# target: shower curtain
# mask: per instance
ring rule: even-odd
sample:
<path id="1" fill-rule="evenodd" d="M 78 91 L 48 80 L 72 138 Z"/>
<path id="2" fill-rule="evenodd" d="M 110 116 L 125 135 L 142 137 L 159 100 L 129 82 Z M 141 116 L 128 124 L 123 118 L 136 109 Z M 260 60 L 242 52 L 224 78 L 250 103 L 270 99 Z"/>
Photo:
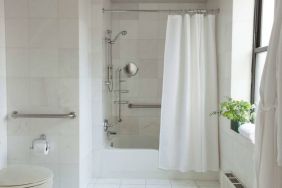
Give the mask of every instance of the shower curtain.
<path id="1" fill-rule="evenodd" d="M 282 188 L 282 53 L 282 0 L 276 0 L 276 6 L 275 15 L 271 38 L 270 40 L 266 62 L 263 73 L 260 89 L 260 102 L 257 114 L 256 127 L 255 156 L 256 160 L 256 178 L 257 188 Z"/>
<path id="2" fill-rule="evenodd" d="M 203 172 L 210 171 L 217 171 L 219 167 L 218 132 L 218 117 L 208 115 L 213 111 L 218 110 L 216 49 L 215 38 L 215 16 L 202 14 L 190 15 L 170 15 L 168 18 L 165 48 L 163 86 L 162 106 L 161 113 L 161 124 L 159 154 L 159 168 L 184 172 L 191 171 Z"/>

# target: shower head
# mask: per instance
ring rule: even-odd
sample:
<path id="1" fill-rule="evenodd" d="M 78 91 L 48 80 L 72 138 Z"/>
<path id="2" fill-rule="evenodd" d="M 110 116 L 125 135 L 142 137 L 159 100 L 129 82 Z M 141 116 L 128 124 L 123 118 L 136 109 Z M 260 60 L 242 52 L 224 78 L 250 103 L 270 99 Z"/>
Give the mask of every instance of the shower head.
<path id="1" fill-rule="evenodd" d="M 111 43 L 115 43 L 121 35 L 123 36 L 127 35 L 127 31 L 122 31 L 118 33 L 111 42 Z"/>

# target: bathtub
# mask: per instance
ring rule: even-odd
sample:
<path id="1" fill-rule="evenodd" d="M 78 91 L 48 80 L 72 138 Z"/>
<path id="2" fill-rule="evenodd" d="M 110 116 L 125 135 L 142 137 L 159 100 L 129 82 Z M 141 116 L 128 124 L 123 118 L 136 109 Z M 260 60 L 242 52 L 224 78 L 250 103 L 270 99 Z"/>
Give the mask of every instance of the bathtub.
<path id="1" fill-rule="evenodd" d="M 108 140 L 108 145 L 113 148 L 132 149 L 158 149 L 159 145 L 159 137 L 153 136 L 135 135 L 117 135 L 115 136 L 111 136 Z"/>
<path id="2" fill-rule="evenodd" d="M 153 149 L 145 148 L 146 144 L 141 142 L 135 138 L 138 142 L 134 143 L 132 137 L 128 137 L 118 138 L 116 137 L 112 139 L 109 142 L 117 145 L 113 147 L 108 146 L 108 147 L 100 151 L 100 159 L 98 159 L 100 168 L 99 175 L 95 177 L 104 178 L 159 178 L 182 179 L 188 179 L 211 180 L 218 180 L 218 172 L 198 173 L 192 172 L 186 173 L 182 173 L 174 171 L 170 171 L 162 170 L 158 168 L 158 157 L 159 153 L 157 149 Z M 123 145 L 121 144 L 126 141 L 130 141 L 132 145 Z M 154 139 L 147 137 L 148 141 L 153 141 L 148 139 Z M 140 147 L 138 148 L 132 148 L 134 147 Z"/>

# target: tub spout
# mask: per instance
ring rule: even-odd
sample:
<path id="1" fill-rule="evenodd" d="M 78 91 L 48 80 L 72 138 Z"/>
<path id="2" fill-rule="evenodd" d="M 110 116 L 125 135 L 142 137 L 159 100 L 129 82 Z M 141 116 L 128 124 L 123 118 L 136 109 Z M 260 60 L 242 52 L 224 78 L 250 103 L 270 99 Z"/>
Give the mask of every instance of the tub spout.
<path id="1" fill-rule="evenodd" d="M 109 131 L 107 131 L 107 135 L 108 137 L 112 135 L 117 135 L 117 132 Z"/>

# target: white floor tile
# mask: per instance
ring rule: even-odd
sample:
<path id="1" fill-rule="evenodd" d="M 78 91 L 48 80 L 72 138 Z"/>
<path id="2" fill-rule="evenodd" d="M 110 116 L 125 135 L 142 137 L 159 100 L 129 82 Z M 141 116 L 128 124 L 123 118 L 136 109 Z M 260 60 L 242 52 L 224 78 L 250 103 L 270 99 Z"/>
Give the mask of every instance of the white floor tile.
<path id="1" fill-rule="evenodd" d="M 196 185 L 195 181 L 191 180 L 171 180 L 171 184 L 174 185 Z"/>
<path id="2" fill-rule="evenodd" d="M 146 188 L 146 185 L 121 185 L 121 187 L 119 188 Z"/>
<path id="3" fill-rule="evenodd" d="M 120 184 L 121 182 L 121 180 L 120 179 L 112 178 L 103 178 L 99 179 L 96 179 L 96 182 L 94 183 L 99 184 Z"/>
<path id="4" fill-rule="evenodd" d="M 97 179 L 95 178 L 93 179 L 92 179 L 87 183 L 91 184 L 95 184 L 97 181 Z"/>
<path id="5" fill-rule="evenodd" d="M 99 179 L 94 179 L 90 181 L 88 187 L 86 188 L 220 188 L 219 182 L 217 181 L 205 181 L 183 180 L 178 180 L 172 179 L 174 180 L 164 179 L 126 179 L 106 178 L 97 178 Z"/>
<path id="6" fill-rule="evenodd" d="M 170 180 L 166 179 L 146 179 L 146 184 L 149 185 L 171 185 Z"/>
<path id="7" fill-rule="evenodd" d="M 219 187 L 219 185 L 220 185 L 218 181 L 196 181 L 196 184 L 201 187 L 206 187 L 204 186 L 208 187 L 212 187 L 211 188 L 215 187 Z"/>
<path id="8" fill-rule="evenodd" d="M 145 185 L 146 184 L 146 180 L 144 179 L 122 179 L 121 182 L 122 185 Z"/>
<path id="9" fill-rule="evenodd" d="M 198 188 L 197 185 L 172 185 L 172 188 Z"/>
<path id="10" fill-rule="evenodd" d="M 171 185 L 165 184 L 161 185 L 146 185 L 146 188 L 171 188 Z"/>
<path id="11" fill-rule="evenodd" d="M 120 185 L 118 184 L 91 184 L 87 187 L 90 188 L 120 188 Z"/>

